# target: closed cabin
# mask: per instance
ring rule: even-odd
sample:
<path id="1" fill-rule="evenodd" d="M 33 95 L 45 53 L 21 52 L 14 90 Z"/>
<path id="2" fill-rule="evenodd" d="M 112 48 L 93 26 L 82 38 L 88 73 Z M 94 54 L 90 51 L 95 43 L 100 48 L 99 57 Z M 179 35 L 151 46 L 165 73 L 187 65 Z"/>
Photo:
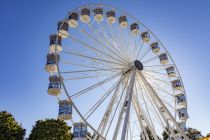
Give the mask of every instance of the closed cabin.
<path id="1" fill-rule="evenodd" d="M 99 22 L 103 21 L 103 9 L 98 7 L 99 8 L 97 8 L 93 10 L 94 14 L 94 19 Z"/>
<path id="2" fill-rule="evenodd" d="M 121 28 L 126 28 L 128 25 L 127 17 L 125 16 L 120 16 L 119 19 L 119 23 Z"/>
<path id="3" fill-rule="evenodd" d="M 183 121 L 186 121 L 184 120 L 188 119 L 188 117 L 187 108 L 181 108 L 177 110 L 179 119 Z"/>
<path id="4" fill-rule="evenodd" d="M 56 75 L 52 75 L 54 76 L 50 76 L 49 79 L 48 93 L 51 95 L 56 96 L 60 94 L 61 92 L 61 86 L 63 79 L 63 78 Z"/>
<path id="5" fill-rule="evenodd" d="M 86 136 L 87 134 L 87 125 L 85 123 L 79 122 L 81 123 L 74 123 L 74 129 L 73 136 L 73 140 L 87 140 Z"/>
<path id="6" fill-rule="evenodd" d="M 159 59 L 161 64 L 167 64 L 168 62 L 168 57 L 166 53 L 163 53 L 159 55 Z"/>
<path id="7" fill-rule="evenodd" d="M 150 47 L 153 53 L 156 54 L 160 52 L 159 42 L 158 44 L 158 42 L 154 42 L 152 43 L 151 43 Z"/>
<path id="8" fill-rule="evenodd" d="M 89 23 L 90 21 L 90 9 L 86 8 L 84 8 L 81 10 L 80 21 L 84 23 Z"/>
<path id="9" fill-rule="evenodd" d="M 178 106 L 182 106 L 186 107 L 187 101 L 186 103 L 186 98 L 185 94 L 181 93 L 182 94 L 179 94 L 175 96 L 176 98 L 176 102 Z"/>
<path id="10" fill-rule="evenodd" d="M 61 36 L 56 34 L 52 34 L 51 36 L 50 34 L 50 52 L 53 53 L 62 51 L 62 37 Z"/>
<path id="11" fill-rule="evenodd" d="M 63 120 L 70 120 L 72 117 L 72 105 L 70 101 L 68 100 L 63 100 L 59 101 L 59 108 L 58 119 Z"/>
<path id="12" fill-rule="evenodd" d="M 57 66 L 56 63 L 56 58 L 57 60 L 57 64 L 59 61 L 60 56 L 57 54 L 56 56 L 55 53 L 51 53 L 47 55 L 47 60 L 45 68 L 46 71 L 50 73 L 58 72 Z"/>
<path id="13" fill-rule="evenodd" d="M 59 21 L 57 25 L 58 34 L 63 38 L 67 38 L 69 36 L 68 29 L 69 26 L 67 21 Z"/>
<path id="14" fill-rule="evenodd" d="M 132 33 L 132 34 L 137 35 L 139 32 L 139 25 L 136 23 L 134 23 L 130 25 L 130 29 Z"/>
<path id="15" fill-rule="evenodd" d="M 141 36 L 143 43 L 148 43 L 150 40 L 150 36 L 148 32 L 143 32 L 141 35 Z"/>
<path id="16" fill-rule="evenodd" d="M 180 79 L 177 79 L 172 81 L 172 86 L 174 90 L 181 90 L 183 87 Z"/>
<path id="17" fill-rule="evenodd" d="M 115 15 L 115 11 L 111 10 L 112 11 L 108 11 L 106 14 L 108 23 L 111 24 L 115 23 L 116 20 Z"/>
<path id="18" fill-rule="evenodd" d="M 175 67 L 174 66 L 170 66 L 166 68 L 166 71 L 169 77 L 176 77 Z"/>
<path id="19" fill-rule="evenodd" d="M 78 27 L 78 13 L 74 12 L 70 13 L 70 14 L 68 18 L 68 21 L 69 27 L 74 28 Z"/>

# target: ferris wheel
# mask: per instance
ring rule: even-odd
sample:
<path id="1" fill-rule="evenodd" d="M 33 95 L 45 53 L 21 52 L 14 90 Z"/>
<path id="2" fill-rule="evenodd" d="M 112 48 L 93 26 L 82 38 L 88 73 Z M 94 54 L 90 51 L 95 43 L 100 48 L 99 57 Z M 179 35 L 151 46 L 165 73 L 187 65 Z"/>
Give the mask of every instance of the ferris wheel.
<path id="1" fill-rule="evenodd" d="M 98 140 L 139 140 L 140 138 L 144 140 L 149 140 L 152 136 L 154 140 L 159 140 L 163 131 L 167 133 L 171 139 L 189 139 L 186 135 L 187 131 L 186 122 L 188 118 L 186 97 L 182 79 L 174 62 L 170 55 L 164 46 L 154 33 L 141 22 L 134 17 L 119 9 L 110 6 L 93 4 L 82 6 L 68 13 L 65 19 L 58 22 L 57 33 L 50 35 L 50 41 L 49 52 L 47 55 L 46 71 L 50 73 L 48 92 L 50 95 L 57 96 L 59 107 L 59 111 L 58 118 L 66 121 L 71 119 L 70 123 L 74 126 L 73 131 L 74 140 L 85 140 L 89 139 Z"/>

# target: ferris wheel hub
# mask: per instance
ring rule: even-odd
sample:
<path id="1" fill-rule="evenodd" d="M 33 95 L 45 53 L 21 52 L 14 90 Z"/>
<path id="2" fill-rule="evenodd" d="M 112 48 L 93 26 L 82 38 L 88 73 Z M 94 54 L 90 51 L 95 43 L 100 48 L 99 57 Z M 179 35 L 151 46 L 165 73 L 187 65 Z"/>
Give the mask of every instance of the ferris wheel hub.
<path id="1" fill-rule="evenodd" d="M 143 65 L 139 60 L 135 60 L 134 63 L 135 67 L 139 70 L 143 70 Z"/>

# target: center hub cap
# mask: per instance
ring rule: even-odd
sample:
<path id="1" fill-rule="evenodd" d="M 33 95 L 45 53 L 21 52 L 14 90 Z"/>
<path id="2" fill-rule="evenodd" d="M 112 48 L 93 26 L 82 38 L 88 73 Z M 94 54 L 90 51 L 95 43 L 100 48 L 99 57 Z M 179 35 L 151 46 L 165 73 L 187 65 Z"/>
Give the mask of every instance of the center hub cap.
<path id="1" fill-rule="evenodd" d="M 139 60 L 135 60 L 134 63 L 135 67 L 139 70 L 143 70 L 143 65 Z"/>

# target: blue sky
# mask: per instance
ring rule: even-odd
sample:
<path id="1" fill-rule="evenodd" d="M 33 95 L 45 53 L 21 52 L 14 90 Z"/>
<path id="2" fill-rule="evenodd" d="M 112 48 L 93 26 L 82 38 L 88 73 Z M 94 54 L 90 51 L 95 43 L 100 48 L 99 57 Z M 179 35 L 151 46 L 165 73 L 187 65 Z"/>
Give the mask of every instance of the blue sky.
<path id="1" fill-rule="evenodd" d="M 197 128 L 205 134 L 210 132 L 210 123 L 209 119 L 210 113 L 209 105 L 210 97 L 209 91 L 210 81 L 210 54 L 209 56 L 210 48 L 210 11 L 209 7 L 210 3 L 208 0 L 176 0 L 172 1 L 163 0 L 159 1 L 155 0 L 146 0 L 148 1 L 138 0 L 129 1 L 121 0 L 116 1 L 110 0 L 103 1 L 91 0 L 62 0 L 58 1 L 54 0 L 21 0 L 17 1 L 7 0 L 0 0 L 0 43 L 1 53 L 0 58 L 1 62 L 0 99 L 0 110 L 6 110 L 12 113 L 18 121 L 22 123 L 23 127 L 27 129 L 27 134 L 30 133 L 32 126 L 36 120 L 51 117 L 56 118 L 58 109 L 56 99 L 48 95 L 46 91 L 48 84 L 48 74 L 44 71 L 46 53 L 48 52 L 49 34 L 55 32 L 57 21 L 63 18 L 71 10 L 82 5 L 93 3 L 101 3 L 111 5 L 124 10 L 134 16 L 148 26 L 159 38 L 165 45 L 175 61 L 178 67 L 184 82 L 185 87 L 188 100 L 188 110 L 190 118 L 188 122 L 188 126 Z"/>

